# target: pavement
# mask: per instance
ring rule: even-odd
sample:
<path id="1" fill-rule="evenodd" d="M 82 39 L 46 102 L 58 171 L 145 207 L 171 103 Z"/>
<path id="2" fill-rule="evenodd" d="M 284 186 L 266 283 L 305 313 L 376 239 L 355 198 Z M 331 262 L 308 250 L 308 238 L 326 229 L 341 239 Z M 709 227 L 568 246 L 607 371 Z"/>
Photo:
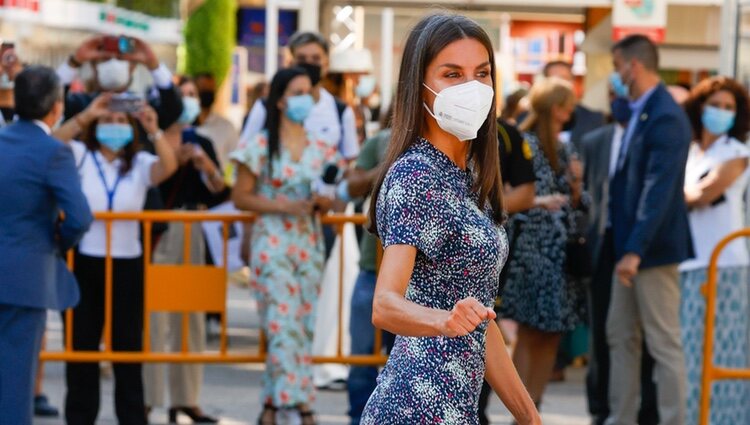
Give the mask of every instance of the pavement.
<path id="1" fill-rule="evenodd" d="M 200 398 L 200 405 L 206 413 L 222 418 L 220 424 L 229 425 L 254 424 L 261 410 L 260 394 L 263 365 L 259 364 L 206 365 L 203 385 Z M 588 425 L 584 386 L 584 368 L 569 368 L 564 382 L 550 384 L 545 395 L 542 416 L 545 425 Z M 228 330 L 230 349 L 251 350 L 257 345 L 258 317 L 256 307 L 248 290 L 236 285 L 230 285 L 228 307 Z M 347 410 L 348 406 L 346 391 L 319 390 L 314 408 L 320 425 L 348 424 Z M 44 392 L 53 405 L 62 408 L 65 390 L 64 365 L 58 362 L 45 364 Z M 113 403 L 113 378 L 104 375 L 98 424 L 116 424 Z M 60 349 L 62 337 L 59 315 L 50 313 L 48 323 L 48 346 L 50 350 Z M 509 424 L 513 419 L 497 398 L 493 397 L 489 404 L 490 418 L 493 424 Z M 167 424 L 166 408 L 155 408 L 149 417 L 152 424 Z M 60 425 L 65 423 L 62 418 L 35 418 L 34 425 Z M 288 424 L 299 423 L 297 418 L 289 417 Z M 209 342 L 209 349 L 217 347 L 215 339 Z M 180 423 L 190 423 L 189 418 L 183 417 Z"/>

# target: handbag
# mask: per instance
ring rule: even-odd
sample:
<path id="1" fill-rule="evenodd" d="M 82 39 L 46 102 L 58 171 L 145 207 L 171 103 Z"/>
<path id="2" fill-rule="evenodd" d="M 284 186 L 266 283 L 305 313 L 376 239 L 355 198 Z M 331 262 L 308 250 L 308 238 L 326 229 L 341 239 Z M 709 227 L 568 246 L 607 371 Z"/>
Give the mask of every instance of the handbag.
<path id="1" fill-rule="evenodd" d="M 588 247 L 587 241 L 584 235 L 579 234 L 569 239 L 566 245 L 566 252 L 565 267 L 567 275 L 577 278 L 583 278 L 590 277 L 592 273 L 592 268 L 591 259 Z"/>

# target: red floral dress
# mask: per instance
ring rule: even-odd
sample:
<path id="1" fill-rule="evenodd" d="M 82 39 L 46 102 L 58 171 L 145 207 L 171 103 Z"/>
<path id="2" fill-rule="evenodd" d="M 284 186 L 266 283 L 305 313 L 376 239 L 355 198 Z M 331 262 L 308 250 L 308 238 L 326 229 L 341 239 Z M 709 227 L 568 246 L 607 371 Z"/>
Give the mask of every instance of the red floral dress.
<path id="1" fill-rule="evenodd" d="M 259 302 L 262 323 L 268 339 L 268 354 L 264 378 L 263 401 L 279 407 L 289 407 L 302 403 L 311 403 L 314 396 L 312 378 L 311 349 L 315 324 L 315 312 L 324 265 L 324 251 L 319 220 L 313 216 L 296 216 L 280 214 L 261 214 L 253 225 L 251 241 L 251 286 Z M 272 159 L 272 169 L 269 174 L 267 138 L 265 134 L 259 134 L 254 141 L 232 153 L 231 158 L 249 169 L 257 177 L 256 192 L 270 199 L 304 200 L 312 197 L 312 184 L 322 173 L 327 164 L 340 162 L 336 147 L 325 142 L 308 136 L 309 141 L 299 161 L 293 161 L 288 151 L 281 146 L 279 156 Z"/>

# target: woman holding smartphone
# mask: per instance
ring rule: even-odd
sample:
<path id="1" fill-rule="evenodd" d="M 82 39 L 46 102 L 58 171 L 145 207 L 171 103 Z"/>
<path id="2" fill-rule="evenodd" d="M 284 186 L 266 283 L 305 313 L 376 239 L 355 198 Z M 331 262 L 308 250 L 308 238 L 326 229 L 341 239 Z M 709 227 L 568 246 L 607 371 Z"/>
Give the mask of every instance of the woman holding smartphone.
<path id="1" fill-rule="evenodd" d="M 177 169 L 177 161 L 173 150 L 158 127 L 157 113 L 148 105 L 136 114 L 106 111 L 106 96 L 95 102 L 94 115 L 98 116 L 84 132 L 83 142 L 71 141 L 70 145 L 78 165 L 82 188 L 92 211 L 142 211 L 147 190 L 168 178 Z M 139 223 L 134 221 L 115 221 L 112 225 L 110 244 L 113 261 L 112 284 L 112 350 L 117 351 L 142 351 L 144 273 Z M 104 320 L 106 234 L 104 221 L 95 221 L 78 246 L 75 256 L 75 275 L 80 286 L 81 300 L 73 311 L 73 350 L 98 351 L 101 340 Z M 99 363 L 67 363 L 66 368 L 66 382 L 65 415 L 67 423 L 93 425 L 96 421 L 99 409 L 100 392 Z M 115 363 L 113 367 L 115 379 L 115 409 L 119 424 L 146 425 L 140 363 Z M 154 144 L 157 155 L 142 151 L 137 136 L 137 118 Z M 84 122 L 80 118 L 71 125 L 76 126 Z"/>

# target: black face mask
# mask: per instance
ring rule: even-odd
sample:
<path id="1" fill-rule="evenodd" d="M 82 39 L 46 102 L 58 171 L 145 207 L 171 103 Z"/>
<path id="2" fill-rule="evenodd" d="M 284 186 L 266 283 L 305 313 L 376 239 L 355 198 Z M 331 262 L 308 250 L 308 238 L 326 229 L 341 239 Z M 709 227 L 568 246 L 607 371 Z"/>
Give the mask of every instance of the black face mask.
<path id="1" fill-rule="evenodd" d="M 322 70 L 321 66 L 313 64 L 307 63 L 300 63 L 296 65 L 304 69 L 310 78 L 313 86 L 315 86 L 320 82 Z"/>
<path id="2" fill-rule="evenodd" d="M 210 108 L 213 104 L 215 100 L 215 93 L 212 91 L 200 91 L 199 96 L 201 108 L 206 109 Z"/>

